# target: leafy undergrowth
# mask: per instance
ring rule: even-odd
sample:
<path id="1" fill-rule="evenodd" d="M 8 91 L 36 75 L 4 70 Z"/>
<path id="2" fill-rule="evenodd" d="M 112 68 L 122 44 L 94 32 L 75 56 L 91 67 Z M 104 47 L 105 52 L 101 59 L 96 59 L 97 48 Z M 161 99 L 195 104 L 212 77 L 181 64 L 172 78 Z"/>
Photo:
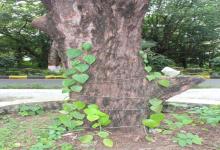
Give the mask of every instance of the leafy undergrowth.
<path id="1" fill-rule="evenodd" d="M 99 130 L 75 131 L 70 131 L 63 133 L 62 128 L 51 129 L 55 119 L 60 115 L 59 112 L 49 112 L 37 115 L 24 117 L 16 114 L 0 116 L 0 150 L 29 150 L 34 145 L 39 147 L 35 150 L 50 150 L 54 149 L 61 150 L 103 150 L 107 149 L 122 150 L 140 150 L 144 149 L 155 150 L 169 150 L 173 149 L 178 150 L 182 149 L 187 150 L 197 149 L 202 150 L 220 150 L 220 140 L 219 135 L 220 131 L 219 120 L 219 109 L 210 109 L 206 107 L 179 112 L 165 114 L 165 119 L 157 129 L 150 129 L 146 136 L 143 128 L 132 129 L 128 130 L 119 130 L 100 133 Z M 114 144 L 113 148 L 109 148 L 104 145 L 101 137 L 106 137 L 110 136 L 114 143 Z M 46 138 L 48 134 L 61 137 L 57 140 L 51 141 Z M 105 144 L 113 144 L 109 141 L 105 140 Z M 61 135 L 55 135 L 58 133 L 62 133 Z M 42 142 L 39 143 L 39 137 Z M 45 145 L 36 145 L 43 143 Z M 53 132 L 58 131 L 60 132 Z"/>

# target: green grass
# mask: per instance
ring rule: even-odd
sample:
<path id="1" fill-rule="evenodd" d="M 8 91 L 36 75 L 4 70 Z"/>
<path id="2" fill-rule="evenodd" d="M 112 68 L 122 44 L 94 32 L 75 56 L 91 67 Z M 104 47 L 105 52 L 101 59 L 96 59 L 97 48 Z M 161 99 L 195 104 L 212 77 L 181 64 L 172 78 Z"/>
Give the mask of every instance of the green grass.
<path id="1" fill-rule="evenodd" d="M 61 86 L 55 85 L 50 85 L 36 84 L 12 84 L 8 85 L 0 85 L 0 89 L 61 89 L 62 86 L 60 85 Z"/>
<path id="2" fill-rule="evenodd" d="M 12 115 L 0 116 L 0 150 L 24 149 L 31 146 L 32 145 L 36 142 L 37 137 L 43 134 L 47 131 L 47 127 L 51 124 L 52 124 L 53 120 L 56 116 L 56 113 L 46 113 L 41 115 L 32 117 L 20 117 L 16 115 Z"/>

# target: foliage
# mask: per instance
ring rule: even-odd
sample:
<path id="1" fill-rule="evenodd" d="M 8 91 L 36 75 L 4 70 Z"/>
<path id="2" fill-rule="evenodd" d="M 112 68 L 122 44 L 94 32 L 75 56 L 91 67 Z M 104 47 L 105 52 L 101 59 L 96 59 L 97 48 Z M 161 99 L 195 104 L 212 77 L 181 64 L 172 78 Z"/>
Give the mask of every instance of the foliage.
<path id="1" fill-rule="evenodd" d="M 213 58 L 211 61 L 211 65 L 213 70 L 219 72 L 220 72 L 220 57 L 215 57 L 217 58 Z"/>
<path id="2" fill-rule="evenodd" d="M 185 126 L 186 125 L 192 124 L 193 122 L 193 121 L 188 115 L 184 114 L 173 114 L 173 116 L 175 119 L 175 121 L 169 120 L 164 120 L 164 121 L 167 125 L 169 128 L 169 129 L 173 130 L 177 128 L 181 128 Z"/>
<path id="3" fill-rule="evenodd" d="M 142 42 L 146 42 L 148 43 L 144 45 L 142 43 L 142 50 L 145 55 L 147 55 L 148 60 L 145 64 L 153 67 L 155 71 L 156 70 L 159 71 L 163 69 L 164 67 L 169 66 L 173 66 L 175 65 L 174 61 L 165 56 L 155 52 L 151 50 L 152 48 L 156 46 L 156 43 L 152 43 L 149 41 L 142 40 L 144 41 Z M 153 47 L 151 46 L 154 45 Z"/>
<path id="4" fill-rule="evenodd" d="M 202 143 L 202 139 L 197 135 L 195 135 L 191 133 L 178 133 L 176 137 L 174 138 L 174 142 L 175 141 L 182 147 L 183 147 L 194 144 L 201 145 Z"/>
<path id="5" fill-rule="evenodd" d="M 7 68 L 14 67 L 16 64 L 16 58 L 10 53 L 0 53 L 0 68 Z"/>
<path id="6" fill-rule="evenodd" d="M 162 75 L 161 72 L 152 71 L 155 69 L 149 64 L 149 58 L 147 54 L 143 51 L 141 51 L 143 50 L 139 51 L 139 54 L 143 60 L 145 64 L 146 65 L 144 69 L 148 74 L 146 77 L 146 78 L 148 81 L 152 81 L 156 80 L 158 84 L 159 85 L 163 87 L 168 88 L 170 85 L 170 81 L 166 79 L 161 79 Z"/>
<path id="7" fill-rule="evenodd" d="M 220 1 L 218 0 L 164 0 L 151 0 L 148 13 L 145 17 L 144 22 L 142 35 L 144 40 L 151 42 L 151 50 L 156 53 L 162 54 L 175 61 L 179 65 L 186 67 L 190 64 L 202 67 L 210 62 L 211 59 L 219 54 L 220 30 L 219 26 L 220 18 L 219 13 Z M 146 49 L 147 47 L 143 47 Z"/>
<path id="8" fill-rule="evenodd" d="M 32 61 L 38 64 L 38 67 L 47 67 L 47 62 L 48 50 L 50 45 L 49 40 L 46 35 L 33 28 L 31 25 L 32 20 L 37 17 L 43 15 L 45 11 L 44 8 L 39 0 L 27 0 L 23 1 L 9 0 L 1 0 L 0 5 L 0 46 L 0 52 L 10 52 L 16 59 L 18 67 L 22 65 L 24 56 L 28 56 L 28 57 L 32 58 Z"/>
<path id="9" fill-rule="evenodd" d="M 150 110 L 153 112 L 148 119 L 146 119 L 142 120 L 142 124 L 147 127 L 152 128 L 156 128 L 160 126 L 162 120 L 164 120 L 165 116 L 165 115 L 161 113 L 163 107 L 162 102 L 161 100 L 155 98 L 153 99 L 152 99 L 149 101 L 151 106 L 150 105 Z"/>
<path id="10" fill-rule="evenodd" d="M 30 116 L 42 114 L 44 111 L 42 107 L 42 106 L 35 104 L 37 105 L 21 105 L 19 108 L 19 114 L 22 116 Z"/>
<path id="11" fill-rule="evenodd" d="M 61 147 L 61 150 L 74 150 L 74 149 L 73 145 L 72 145 L 68 143 L 63 143 Z"/>
<path id="12" fill-rule="evenodd" d="M 214 126 L 218 125 L 218 124 L 220 121 L 220 110 L 219 106 L 214 106 L 210 107 L 204 106 L 202 107 L 198 107 L 191 109 L 191 113 L 196 114 L 198 115 L 200 120 L 203 122 L 211 125 Z"/>
<path id="13" fill-rule="evenodd" d="M 88 54 L 88 51 L 91 51 L 93 45 L 87 42 L 86 42 L 81 45 L 81 48 L 77 49 L 75 49 L 71 48 L 67 50 L 67 55 L 72 61 L 69 63 L 73 66 L 71 68 L 65 71 L 64 76 L 67 79 L 63 81 L 63 87 L 64 85 L 63 92 L 65 93 L 76 92 L 78 93 L 82 91 L 83 87 L 82 85 L 86 83 L 89 78 L 88 71 L 88 70 L 92 64 L 96 61 L 96 57 L 93 55 Z"/>

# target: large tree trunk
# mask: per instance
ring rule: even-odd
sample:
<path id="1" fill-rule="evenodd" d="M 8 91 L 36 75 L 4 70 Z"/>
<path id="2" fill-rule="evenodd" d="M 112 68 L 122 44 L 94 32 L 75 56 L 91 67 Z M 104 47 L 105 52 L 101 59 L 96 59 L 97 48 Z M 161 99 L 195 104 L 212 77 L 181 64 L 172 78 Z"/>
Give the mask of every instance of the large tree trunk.
<path id="1" fill-rule="evenodd" d="M 159 94 L 165 92 L 156 84 L 150 83 L 145 80 L 145 74 L 142 61 L 138 56 L 138 52 L 140 48 L 142 21 L 147 10 L 148 4 L 148 0 L 42 0 L 48 9 L 48 14 L 45 16 L 38 19 L 33 22 L 34 26 L 46 32 L 54 41 L 58 48 L 63 63 L 68 67 L 68 61 L 65 54 L 65 49 L 79 47 L 82 42 L 91 42 L 94 47 L 92 53 L 97 56 L 97 61 L 90 69 L 90 80 L 85 86 L 83 91 L 79 94 L 71 93 L 71 99 L 79 99 L 96 103 L 103 109 L 110 112 L 113 120 L 113 126 L 135 126 L 140 124 L 140 118 L 147 114 L 147 101 L 153 96 L 160 96 Z"/>

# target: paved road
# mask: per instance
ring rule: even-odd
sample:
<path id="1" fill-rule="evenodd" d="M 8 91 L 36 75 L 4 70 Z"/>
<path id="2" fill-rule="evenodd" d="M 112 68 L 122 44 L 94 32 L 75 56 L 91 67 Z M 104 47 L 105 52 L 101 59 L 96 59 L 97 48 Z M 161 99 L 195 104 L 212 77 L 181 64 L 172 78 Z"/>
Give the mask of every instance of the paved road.
<path id="1" fill-rule="evenodd" d="M 18 79 L 14 80 L 10 79 L 11 80 L 5 79 L 0 79 L 0 89 L 58 89 L 62 88 L 62 79 L 33 79 L 23 80 Z M 220 79 L 209 79 L 204 82 L 194 87 L 195 88 L 220 88 Z"/>
<path id="2" fill-rule="evenodd" d="M 0 89 L 58 89 L 62 88 L 62 79 L 27 79 L 29 80 L 21 79 L 13 79 L 15 80 L 9 79 L 0 79 Z"/>
<path id="3" fill-rule="evenodd" d="M 202 83 L 194 87 L 197 88 L 220 88 L 220 79 L 208 79 L 206 80 Z"/>
<path id="4" fill-rule="evenodd" d="M 210 89 L 191 89 L 184 92 L 171 98 L 168 100 L 166 101 L 171 103 L 173 102 L 176 103 L 196 104 L 200 104 L 199 105 L 205 104 L 210 105 L 220 105 L 220 90 L 218 87 L 217 89 L 213 88 L 208 88 Z"/>

